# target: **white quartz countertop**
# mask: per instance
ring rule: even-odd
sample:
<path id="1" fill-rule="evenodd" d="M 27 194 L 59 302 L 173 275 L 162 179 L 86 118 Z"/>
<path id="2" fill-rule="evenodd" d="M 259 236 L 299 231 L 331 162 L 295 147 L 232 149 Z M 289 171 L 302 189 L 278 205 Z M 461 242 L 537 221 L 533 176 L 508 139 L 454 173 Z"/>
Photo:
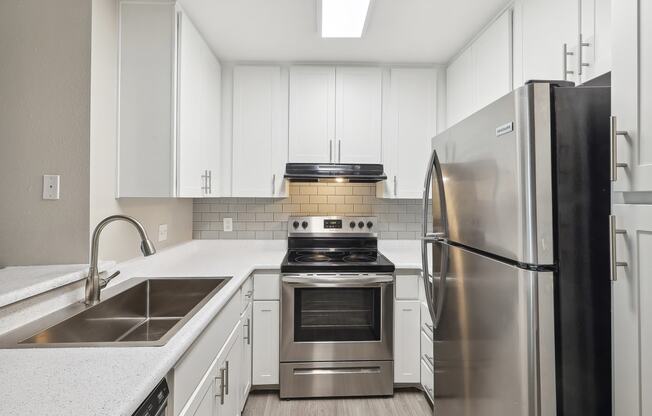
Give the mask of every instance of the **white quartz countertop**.
<path id="1" fill-rule="evenodd" d="M 156 256 L 135 259 L 118 265 L 121 275 L 111 282 L 112 286 L 133 277 L 153 277 L 158 276 L 183 277 L 232 276 L 230 281 L 162 347 L 45 348 L 0 350 L 0 415 L 45 415 L 130 416 L 149 393 L 167 373 L 212 320 L 250 274 L 257 269 L 278 269 L 286 251 L 286 242 L 282 240 L 252 241 L 236 240 L 196 240 L 160 251 Z M 379 250 L 399 268 L 420 268 L 419 241 L 380 241 Z"/>
<path id="2" fill-rule="evenodd" d="M 5 306 L 31 297 L 66 285 L 81 280 L 85 278 L 88 270 L 88 264 L 75 264 L 73 265 L 53 265 L 14 267 L 8 267 L 0 270 L 0 308 Z M 115 266 L 115 262 L 101 262 L 98 268 L 102 271 L 109 269 Z"/>

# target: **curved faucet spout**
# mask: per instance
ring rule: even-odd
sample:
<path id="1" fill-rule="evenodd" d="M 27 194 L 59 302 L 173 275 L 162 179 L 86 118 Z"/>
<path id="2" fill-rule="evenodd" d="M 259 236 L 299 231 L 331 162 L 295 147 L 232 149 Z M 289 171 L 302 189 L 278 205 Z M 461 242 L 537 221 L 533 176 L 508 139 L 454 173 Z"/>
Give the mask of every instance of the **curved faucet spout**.
<path id="1" fill-rule="evenodd" d="M 156 250 L 154 245 L 148 237 L 143 225 L 139 221 L 132 217 L 124 215 L 112 215 L 100 221 L 93 232 L 91 246 L 91 255 L 89 269 L 85 284 L 85 305 L 91 305 L 99 303 L 101 286 L 98 270 L 98 260 L 99 238 L 102 231 L 109 223 L 120 220 L 125 221 L 133 225 L 137 230 L 141 239 L 140 249 L 144 256 L 149 256 L 155 254 Z"/>

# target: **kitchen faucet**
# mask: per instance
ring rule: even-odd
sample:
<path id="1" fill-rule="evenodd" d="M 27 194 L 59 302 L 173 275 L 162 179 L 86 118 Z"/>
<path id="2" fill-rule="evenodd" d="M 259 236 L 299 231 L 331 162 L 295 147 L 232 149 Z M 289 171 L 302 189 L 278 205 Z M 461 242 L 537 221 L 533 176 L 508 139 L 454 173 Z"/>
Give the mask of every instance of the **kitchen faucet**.
<path id="1" fill-rule="evenodd" d="M 141 239 L 141 250 L 144 256 L 149 256 L 155 254 L 156 250 L 154 246 L 141 223 L 132 217 L 124 215 L 112 215 L 102 220 L 96 227 L 92 235 L 91 256 L 89 270 L 85 284 L 85 305 L 94 305 L 100 302 L 100 291 L 115 277 L 121 272 L 118 271 L 106 278 L 101 279 L 98 270 L 98 257 L 99 237 L 102 230 L 110 223 L 119 220 L 125 221 L 133 225 L 137 230 Z"/>

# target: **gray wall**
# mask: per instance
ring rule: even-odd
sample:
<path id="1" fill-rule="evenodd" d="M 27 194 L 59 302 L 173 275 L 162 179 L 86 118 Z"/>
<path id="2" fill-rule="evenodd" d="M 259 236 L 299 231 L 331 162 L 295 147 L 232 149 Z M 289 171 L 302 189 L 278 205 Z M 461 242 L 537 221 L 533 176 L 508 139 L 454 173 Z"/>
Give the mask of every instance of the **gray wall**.
<path id="1" fill-rule="evenodd" d="M 198 199 L 194 200 L 193 239 L 287 239 L 287 225 L 288 217 L 294 215 L 345 215 L 378 216 L 378 221 L 375 228 L 381 239 L 416 239 L 420 237 L 422 209 L 422 200 L 393 200 L 376 198 L 376 186 L 367 184 L 291 183 L 289 189 L 289 196 L 283 199 L 261 198 L 228 198 Z M 223 231 L 223 218 L 233 218 L 233 232 Z"/>
<path id="2" fill-rule="evenodd" d="M 91 32 L 91 2 L 84 0 L 1 0 L 0 6 L 0 150 L 0 266 L 13 265 L 59 263 L 80 263 L 86 261 L 89 217 L 89 125 Z M 61 199 L 56 201 L 42 201 L 42 174 L 61 174 Z"/>
<path id="3" fill-rule="evenodd" d="M 87 263 L 90 232 L 101 218 L 114 213 L 123 213 L 139 217 L 155 242 L 159 224 L 168 223 L 168 240 L 157 244 L 159 248 L 191 239 L 192 221 L 192 200 L 154 199 L 115 200 L 116 109 L 117 103 L 117 0 L 1 0 L 0 6 L 0 125 L 0 266 L 79 263 Z M 113 224 L 106 229 L 100 247 L 102 259 L 123 260 L 140 255 L 135 231 L 122 224 Z M 61 200 L 42 201 L 42 174 L 61 174 Z"/>

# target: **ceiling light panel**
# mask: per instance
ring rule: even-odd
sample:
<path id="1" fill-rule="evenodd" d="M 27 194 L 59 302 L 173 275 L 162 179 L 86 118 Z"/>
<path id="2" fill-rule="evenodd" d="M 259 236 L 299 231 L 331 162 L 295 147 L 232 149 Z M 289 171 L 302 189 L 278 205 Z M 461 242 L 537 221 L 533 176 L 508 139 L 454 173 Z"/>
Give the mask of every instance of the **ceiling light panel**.
<path id="1" fill-rule="evenodd" d="M 321 0 L 321 36 L 324 38 L 360 38 L 364 31 L 366 21 L 370 7 L 371 0 Z"/>

